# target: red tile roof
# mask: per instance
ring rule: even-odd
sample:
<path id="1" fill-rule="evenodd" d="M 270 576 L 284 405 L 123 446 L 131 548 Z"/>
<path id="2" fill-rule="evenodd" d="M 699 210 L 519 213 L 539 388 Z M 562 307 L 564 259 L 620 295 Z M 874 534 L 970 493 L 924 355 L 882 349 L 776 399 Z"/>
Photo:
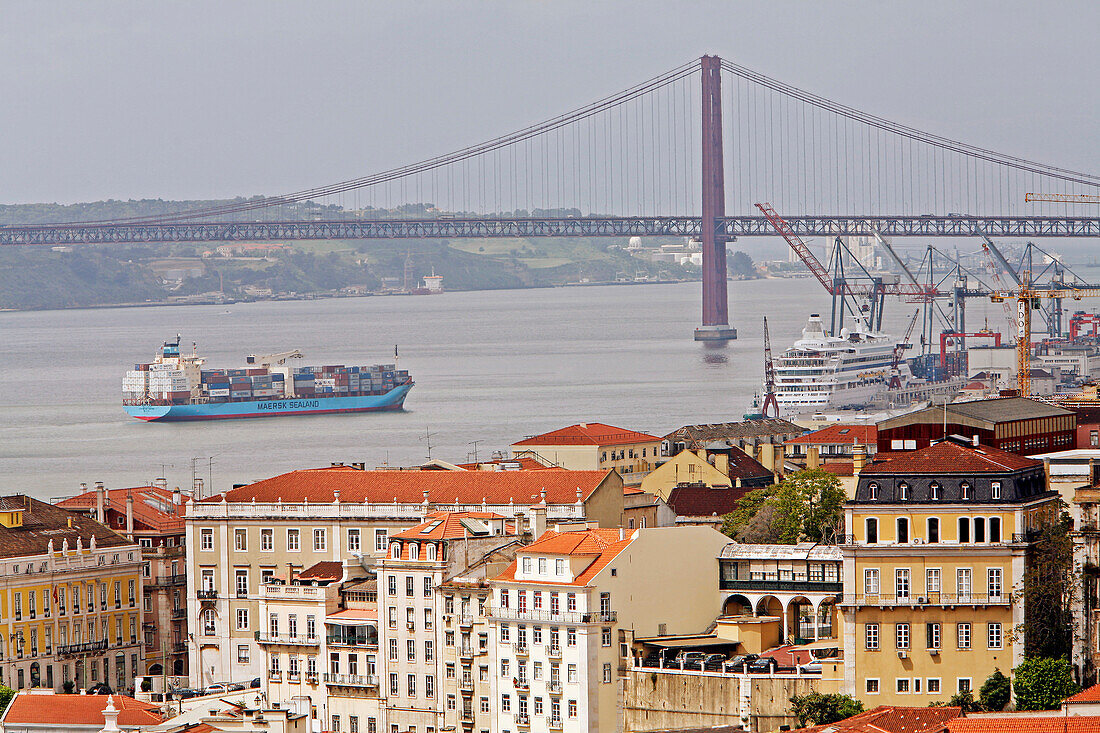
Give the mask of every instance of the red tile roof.
<path id="1" fill-rule="evenodd" d="M 178 507 L 175 514 L 163 511 L 157 504 L 172 505 L 173 492 L 156 486 L 143 486 L 130 488 L 109 489 L 105 490 L 105 507 L 109 512 L 114 511 L 125 517 L 128 493 L 133 497 L 135 528 L 139 530 L 143 524 L 151 530 L 167 534 L 182 533 L 184 529 L 184 505 L 190 498 L 181 494 L 183 504 Z M 93 489 L 58 502 L 59 506 L 72 510 L 85 510 L 94 509 L 97 505 L 96 491 Z"/>
<path id="2" fill-rule="evenodd" d="M 861 424 L 834 424 L 791 440 L 787 441 L 788 444 L 809 445 L 830 445 L 857 444 L 869 445 L 877 443 L 877 426 Z"/>
<path id="3" fill-rule="evenodd" d="M 513 444 L 513 446 L 568 445 L 587 445 L 598 446 L 619 445 L 649 442 L 661 442 L 661 438 L 652 435 L 599 423 L 580 423 L 522 440 Z"/>
<path id="4" fill-rule="evenodd" d="M 1040 716 L 1024 714 L 1004 717 L 989 715 L 973 714 L 967 717 L 948 721 L 945 729 L 951 733 L 1100 733 L 1100 716 L 1066 716 L 1057 711 L 1052 711 L 1049 715 Z"/>
<path id="5" fill-rule="evenodd" d="M 106 722 L 102 711 L 107 705 L 109 696 L 97 695 L 64 695 L 20 692 L 12 701 L 3 720 L 4 726 L 31 724 L 58 726 L 103 726 Z M 133 698 L 121 695 L 113 695 L 114 705 L 119 711 L 118 722 L 119 726 L 149 726 L 161 723 L 164 719 L 157 711 L 157 706 L 138 701 Z"/>
<path id="6" fill-rule="evenodd" d="M 361 620 L 368 621 L 377 620 L 377 609 L 345 609 L 345 610 L 326 615 L 326 619 L 341 620 Z"/>
<path id="7" fill-rule="evenodd" d="M 584 586 L 631 543 L 632 535 L 626 535 L 620 540 L 620 529 L 589 529 L 582 531 L 557 532 L 552 530 L 545 533 L 537 540 L 522 550 L 523 553 L 593 557 L 592 562 L 569 583 L 557 583 L 544 580 L 534 581 L 517 580 L 515 576 L 519 561 L 514 561 L 496 580 L 515 583 L 536 582 L 541 585 L 561 585 Z"/>
<path id="8" fill-rule="evenodd" d="M 716 514 L 720 516 L 733 511 L 737 508 L 737 502 L 751 489 L 744 487 L 722 487 L 714 488 L 706 486 L 686 485 L 678 485 L 671 490 L 666 503 L 679 516 L 710 516 Z"/>
<path id="9" fill-rule="evenodd" d="M 795 730 L 791 733 L 825 733 L 833 730 L 839 733 L 935 733 L 942 730 L 944 725 L 961 720 L 961 707 L 904 707 L 883 705 L 840 721 Z"/>
<path id="10" fill-rule="evenodd" d="M 891 452 L 887 458 L 872 461 L 864 469 L 863 474 L 923 473 L 932 474 L 953 473 L 999 473 L 1043 466 L 1043 462 L 984 445 L 976 446 L 964 445 L 948 439 L 930 446 L 910 452 Z"/>
<path id="11" fill-rule="evenodd" d="M 436 512 L 428 515 L 424 522 L 399 533 L 390 535 L 390 539 L 405 539 L 436 540 L 453 539 L 467 537 L 470 533 L 461 520 L 469 518 L 477 520 L 506 519 L 501 515 L 491 512 Z M 425 531 L 430 527 L 431 531 Z"/>
<path id="12" fill-rule="evenodd" d="M 1066 699 L 1064 703 L 1089 703 L 1100 702 L 1100 683 L 1085 689 L 1078 693 Z"/>
<path id="13" fill-rule="evenodd" d="M 306 569 L 300 572 L 296 577 L 299 580 L 335 581 L 343 578 L 343 564 L 339 561 L 321 561 Z"/>
<path id="14" fill-rule="evenodd" d="M 330 467 L 295 471 L 233 489 L 201 501 L 210 502 L 228 501 L 233 502 L 301 502 L 332 503 L 338 490 L 342 502 L 404 503 L 418 504 L 426 500 L 439 504 L 455 503 L 526 504 L 540 503 L 543 490 L 550 504 L 571 504 L 577 502 L 578 493 L 585 500 L 613 472 L 609 471 L 396 471 L 377 470 L 365 471 L 347 467 Z"/>

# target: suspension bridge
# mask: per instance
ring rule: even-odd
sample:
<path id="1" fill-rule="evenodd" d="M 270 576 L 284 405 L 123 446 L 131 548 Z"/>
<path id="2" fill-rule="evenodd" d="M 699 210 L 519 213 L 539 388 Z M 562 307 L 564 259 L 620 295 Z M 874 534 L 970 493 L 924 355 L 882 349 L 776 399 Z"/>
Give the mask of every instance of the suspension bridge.
<path id="1" fill-rule="evenodd" d="M 702 340 L 734 338 L 726 306 L 726 243 L 738 237 L 776 236 L 777 228 L 755 205 L 768 201 L 795 237 L 1100 237 L 1100 218 L 1090 200 L 1100 186 L 1100 176 L 1024 159 L 909 127 L 831 100 L 715 56 L 706 56 L 588 105 L 483 143 L 375 174 L 276 196 L 242 199 L 155 216 L 0 227 L 0 245 L 65 245 L 81 243 L 158 243 L 332 239 L 682 236 L 699 240 L 703 258 Z M 1030 192 L 1050 192 L 1056 200 L 1024 201 Z"/>

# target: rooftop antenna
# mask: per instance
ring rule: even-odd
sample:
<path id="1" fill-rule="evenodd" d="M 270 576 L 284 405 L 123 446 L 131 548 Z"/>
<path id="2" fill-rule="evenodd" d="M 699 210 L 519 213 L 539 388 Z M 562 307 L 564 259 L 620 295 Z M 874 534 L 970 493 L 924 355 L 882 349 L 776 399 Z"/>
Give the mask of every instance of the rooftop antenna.
<path id="1" fill-rule="evenodd" d="M 482 442 L 482 439 L 479 439 L 468 442 L 467 444 L 473 446 L 473 450 L 471 454 L 468 454 L 468 459 L 472 455 L 472 463 L 478 463 L 478 443 Z"/>
<path id="2" fill-rule="evenodd" d="M 420 439 L 426 443 L 427 453 L 427 460 L 431 462 L 431 453 L 432 447 L 431 438 L 437 435 L 439 433 L 430 433 L 427 427 L 425 429 L 425 434 L 423 438 Z"/>

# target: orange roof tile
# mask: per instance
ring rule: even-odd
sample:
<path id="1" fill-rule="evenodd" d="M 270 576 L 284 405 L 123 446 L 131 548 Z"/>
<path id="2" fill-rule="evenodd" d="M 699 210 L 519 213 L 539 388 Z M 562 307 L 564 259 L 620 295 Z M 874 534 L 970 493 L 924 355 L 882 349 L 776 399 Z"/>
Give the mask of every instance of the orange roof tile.
<path id="1" fill-rule="evenodd" d="M 839 733 L 936 733 L 943 729 L 944 724 L 950 724 L 960 719 L 961 711 L 960 707 L 904 707 L 883 705 L 837 722 L 798 729 L 791 733 L 823 733 L 835 731 Z"/>
<path id="2" fill-rule="evenodd" d="M 787 441 L 788 444 L 809 445 L 830 445 L 857 444 L 870 445 L 877 442 L 877 426 L 860 424 L 834 424 L 791 440 Z"/>
<path id="3" fill-rule="evenodd" d="M 426 491 L 428 501 L 439 504 L 456 503 L 531 504 L 540 502 L 543 490 L 550 504 L 571 504 L 576 502 L 578 494 L 585 500 L 613 471 L 412 471 L 358 470 L 348 466 L 294 471 L 233 489 L 201 501 L 257 502 L 303 502 L 332 503 L 338 490 L 342 502 L 406 503 L 418 504 L 424 501 Z"/>
<path id="4" fill-rule="evenodd" d="M 436 512 L 428 515 L 424 522 L 401 532 L 390 535 L 390 539 L 407 539 L 436 540 L 455 539 L 469 536 L 470 532 L 461 520 L 468 518 L 477 520 L 506 519 L 501 515 L 491 512 Z"/>
<path id="5" fill-rule="evenodd" d="M 325 619 L 342 620 L 363 620 L 368 621 L 377 620 L 377 609 L 348 609 L 327 615 Z"/>
<path id="6" fill-rule="evenodd" d="M 139 487 L 110 489 L 105 490 L 105 507 L 109 512 L 114 511 L 125 517 L 127 504 L 127 494 L 133 497 L 133 513 L 136 527 L 140 533 L 140 525 L 145 525 L 151 530 L 167 534 L 180 533 L 184 531 L 184 506 L 191 498 L 182 494 L 182 503 L 174 514 L 161 510 L 157 504 L 172 505 L 173 492 L 156 486 L 143 486 Z M 58 502 L 58 506 L 71 510 L 85 510 L 94 509 L 97 505 L 96 491 L 92 489 Z"/>
<path id="7" fill-rule="evenodd" d="M 946 440 L 911 452 L 891 452 L 887 458 L 872 461 L 864 469 L 863 474 L 924 473 L 931 474 L 954 473 L 1000 473 L 1042 466 L 1042 462 L 985 445 L 975 446 L 963 445 L 952 440 Z"/>
<path id="8" fill-rule="evenodd" d="M 978 715 L 948 721 L 946 729 L 950 733 L 1100 733 L 1100 716 L 1066 716 L 1057 711 L 1052 711 L 1048 716 L 1022 715 L 999 717 Z"/>
<path id="9" fill-rule="evenodd" d="M 343 579 L 343 564 L 339 561 L 321 561 L 302 571 L 295 578 L 299 580 L 316 580 L 320 581 L 324 580 L 333 581 Z"/>
<path id="10" fill-rule="evenodd" d="M 629 534 L 620 540 L 620 529 L 590 529 L 582 531 L 557 532 L 552 530 L 545 533 L 536 541 L 522 550 L 523 553 L 578 556 L 593 556 L 593 561 L 569 583 L 556 583 L 543 580 L 537 581 L 540 585 L 563 585 L 584 586 L 631 543 L 633 537 Z M 537 582 L 515 579 L 518 561 L 514 561 L 496 580 L 507 582 Z"/>
<path id="11" fill-rule="evenodd" d="M 1064 703 L 1087 703 L 1100 702 L 1100 683 L 1085 689 L 1078 693 L 1066 699 Z"/>
<path id="12" fill-rule="evenodd" d="M 67 695 L 28 693 L 20 692 L 12 701 L 3 720 L 4 725 L 41 724 L 57 726 L 103 726 L 105 722 L 103 711 L 108 702 L 108 696 L 98 695 Z M 113 695 L 114 705 L 119 711 L 118 722 L 121 727 L 149 726 L 161 723 L 164 719 L 159 713 L 156 706 L 122 695 Z"/>
<path id="13" fill-rule="evenodd" d="M 591 445 L 596 446 L 629 444 L 647 442 L 660 442 L 662 438 L 601 423 L 580 423 L 529 438 L 511 444 L 515 446 L 562 445 Z"/>

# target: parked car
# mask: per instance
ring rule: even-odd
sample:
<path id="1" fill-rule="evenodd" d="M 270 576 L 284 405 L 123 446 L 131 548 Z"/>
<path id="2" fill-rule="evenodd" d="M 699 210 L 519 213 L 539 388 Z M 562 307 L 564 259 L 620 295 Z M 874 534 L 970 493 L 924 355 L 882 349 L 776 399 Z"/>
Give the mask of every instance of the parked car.
<path id="1" fill-rule="evenodd" d="M 249 688 L 253 689 L 257 689 L 261 687 L 261 677 L 254 677 L 249 684 Z"/>
<path id="2" fill-rule="evenodd" d="M 173 699 L 178 700 L 184 700 L 199 696 L 201 691 L 190 688 L 176 688 L 169 691 Z"/>
<path id="3" fill-rule="evenodd" d="M 684 669 L 700 669 L 707 655 L 702 652 L 692 651 L 683 651 L 675 657 L 678 664 L 682 662 Z"/>
<path id="4" fill-rule="evenodd" d="M 777 670 L 779 666 L 777 660 L 772 657 L 760 657 L 749 664 L 748 671 L 752 673 L 756 673 L 760 674 L 773 672 Z"/>
<path id="5" fill-rule="evenodd" d="M 724 663 L 727 661 L 727 656 L 723 654 L 713 653 L 706 656 L 703 662 L 703 669 L 710 671 L 722 671 Z"/>
<path id="6" fill-rule="evenodd" d="M 110 686 L 105 683 L 101 682 L 91 686 L 87 690 L 87 694 L 92 695 L 112 695 L 113 691 Z"/>
<path id="7" fill-rule="evenodd" d="M 729 670 L 736 672 L 747 672 L 747 667 L 758 659 L 758 655 L 754 654 L 745 654 L 743 655 L 737 655 L 731 658 L 729 662 Z"/>
<path id="8" fill-rule="evenodd" d="M 216 695 L 225 694 L 229 692 L 234 691 L 234 687 L 232 683 L 215 683 L 208 686 L 203 690 L 203 695 Z M 244 689 L 243 686 L 237 686 L 236 689 Z"/>
<path id="9" fill-rule="evenodd" d="M 799 671 L 803 674 L 820 674 L 822 671 L 822 665 L 820 661 L 813 661 L 799 666 Z"/>

